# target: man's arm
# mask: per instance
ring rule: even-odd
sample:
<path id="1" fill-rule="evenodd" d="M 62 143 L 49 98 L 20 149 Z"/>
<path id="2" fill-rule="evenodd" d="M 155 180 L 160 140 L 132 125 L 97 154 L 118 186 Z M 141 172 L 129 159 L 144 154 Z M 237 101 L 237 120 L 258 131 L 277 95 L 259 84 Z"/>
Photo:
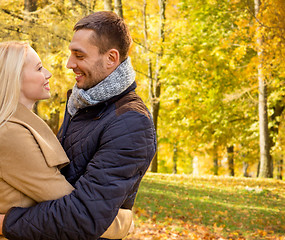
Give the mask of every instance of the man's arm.
<path id="1" fill-rule="evenodd" d="M 128 112 L 117 118 L 107 127 L 101 139 L 101 147 L 90 162 L 84 175 L 78 180 L 72 193 L 57 200 L 50 201 L 41 203 L 31 208 L 14 208 L 9 211 L 5 218 L 5 224 L 2 229 L 5 237 L 15 240 L 19 239 L 23 240 L 27 239 L 59 239 L 63 240 L 82 239 L 95 239 L 101 236 L 116 216 L 119 208 L 126 201 L 129 194 L 138 184 L 148 167 L 156 149 L 155 134 L 151 120 L 145 116 L 136 112 Z"/>

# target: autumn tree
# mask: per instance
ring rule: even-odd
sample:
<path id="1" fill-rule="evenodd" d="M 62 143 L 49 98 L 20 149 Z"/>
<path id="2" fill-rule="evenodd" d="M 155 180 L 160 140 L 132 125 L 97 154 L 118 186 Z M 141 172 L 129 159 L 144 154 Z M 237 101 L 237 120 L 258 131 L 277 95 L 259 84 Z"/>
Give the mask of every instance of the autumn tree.
<path id="1" fill-rule="evenodd" d="M 257 53 L 259 62 L 257 68 L 258 72 L 257 75 L 259 87 L 259 120 L 260 132 L 259 130 L 260 138 L 260 170 L 259 177 L 272 177 L 273 173 L 271 165 L 272 164 L 271 159 L 269 145 L 268 117 L 267 108 L 267 85 L 263 71 L 264 67 L 263 57 L 263 34 L 261 30 L 261 26 L 259 24 L 256 29 L 257 35 Z M 259 19 L 260 7 L 261 3 L 260 0 L 255 0 L 254 5 L 255 3 L 255 17 Z"/>
<path id="2" fill-rule="evenodd" d="M 157 130 L 160 104 L 161 84 L 161 77 L 162 65 L 161 60 L 163 56 L 164 52 L 164 47 L 163 45 L 165 41 L 165 16 L 166 0 L 159 0 L 159 14 L 160 18 L 159 25 L 159 39 L 160 47 L 157 54 L 156 59 L 155 71 L 150 79 L 150 85 L 149 83 L 150 89 L 151 111 L 153 117 L 155 129 Z M 151 171 L 153 172 L 158 172 L 157 154 L 156 154 L 152 162 L 151 167 Z"/>
<path id="3" fill-rule="evenodd" d="M 119 17 L 120 16 L 122 19 L 123 17 L 123 9 L 122 0 L 114 0 L 114 7 L 115 11 Z"/>

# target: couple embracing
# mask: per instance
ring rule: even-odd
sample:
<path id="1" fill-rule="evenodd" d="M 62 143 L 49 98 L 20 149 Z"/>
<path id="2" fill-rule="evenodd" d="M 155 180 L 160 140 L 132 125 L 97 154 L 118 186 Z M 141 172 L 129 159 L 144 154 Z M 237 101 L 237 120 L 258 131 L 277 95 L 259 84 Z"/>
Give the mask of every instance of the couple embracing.
<path id="1" fill-rule="evenodd" d="M 135 92 L 135 73 L 128 56 L 131 40 L 127 25 L 115 13 L 102 11 L 91 14 L 78 21 L 74 28 L 74 35 L 69 47 L 71 53 L 67 63 L 67 68 L 72 69 L 76 75 L 76 82 L 68 99 L 63 123 L 56 138 L 46 124 L 31 111 L 35 101 L 50 98 L 49 81 L 52 75 L 43 65 L 38 55 L 27 43 L 17 42 L 0 42 L 0 217 L 0 239 L 49 239 L 62 240 L 83 239 L 122 239 L 127 235 L 132 224 L 132 209 L 141 179 L 147 170 L 156 151 L 156 137 L 151 115 L 139 96 Z"/>

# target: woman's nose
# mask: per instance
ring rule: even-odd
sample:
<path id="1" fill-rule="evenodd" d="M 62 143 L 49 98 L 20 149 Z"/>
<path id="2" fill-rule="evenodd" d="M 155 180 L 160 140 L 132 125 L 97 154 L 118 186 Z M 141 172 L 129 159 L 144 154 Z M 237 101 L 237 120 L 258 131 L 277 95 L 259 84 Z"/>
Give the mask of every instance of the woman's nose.
<path id="1" fill-rule="evenodd" d="M 52 74 L 46 69 L 44 67 L 45 73 L 45 78 L 47 79 L 51 78 Z"/>

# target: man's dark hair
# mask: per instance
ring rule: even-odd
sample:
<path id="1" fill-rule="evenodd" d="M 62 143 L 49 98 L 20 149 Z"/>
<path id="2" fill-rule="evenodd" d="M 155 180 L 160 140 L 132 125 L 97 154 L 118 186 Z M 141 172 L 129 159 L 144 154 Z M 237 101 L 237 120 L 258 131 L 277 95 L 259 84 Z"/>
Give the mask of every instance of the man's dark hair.
<path id="1" fill-rule="evenodd" d="M 107 11 L 100 11 L 89 15 L 83 18 L 76 23 L 73 30 L 76 31 L 83 29 L 89 29 L 94 31 L 94 34 L 92 36 L 91 42 L 99 48 L 99 53 L 102 54 L 106 53 L 110 49 L 114 48 L 118 50 L 120 54 L 120 62 L 124 61 L 127 57 L 132 40 L 128 28 L 124 22 L 123 19 L 113 12 Z"/>

